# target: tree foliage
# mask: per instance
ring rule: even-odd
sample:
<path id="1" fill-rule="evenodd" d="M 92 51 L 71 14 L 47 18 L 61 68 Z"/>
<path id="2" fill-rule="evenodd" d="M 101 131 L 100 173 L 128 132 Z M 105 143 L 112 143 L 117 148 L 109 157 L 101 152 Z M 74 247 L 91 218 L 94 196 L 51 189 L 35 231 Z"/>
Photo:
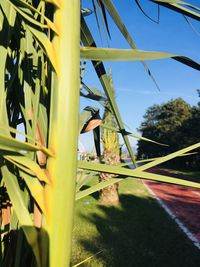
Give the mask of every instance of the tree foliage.
<path id="1" fill-rule="evenodd" d="M 168 102 L 158 105 L 154 105 L 148 108 L 144 116 L 144 120 L 141 125 L 139 129 L 144 137 L 153 139 L 169 146 L 160 146 L 153 144 L 145 142 L 141 139 L 138 143 L 138 158 L 150 158 L 167 155 L 169 153 L 188 146 L 198 142 L 200 135 L 200 104 L 192 107 L 181 98 L 176 98 L 178 99 L 168 101 Z M 198 156 L 196 155 L 189 158 L 185 161 L 189 162 L 194 165 L 198 165 Z M 183 162 L 183 159 L 180 161 Z"/>

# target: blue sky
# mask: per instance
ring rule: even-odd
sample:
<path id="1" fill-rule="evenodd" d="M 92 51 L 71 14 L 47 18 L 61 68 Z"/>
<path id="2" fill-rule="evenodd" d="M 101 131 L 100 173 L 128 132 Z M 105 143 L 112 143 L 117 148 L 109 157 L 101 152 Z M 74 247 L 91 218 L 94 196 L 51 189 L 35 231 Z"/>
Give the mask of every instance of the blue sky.
<path id="1" fill-rule="evenodd" d="M 106 69 L 112 68 L 114 85 L 116 92 L 116 100 L 120 110 L 122 118 L 128 130 L 138 134 L 137 129 L 142 121 L 146 109 L 154 104 L 159 104 L 167 101 L 173 98 L 181 97 L 191 105 L 196 105 L 200 100 L 197 94 L 196 89 L 200 88 L 200 74 L 199 72 L 173 60 L 159 60 L 155 61 L 148 61 L 146 62 L 160 87 L 160 92 L 157 89 L 140 62 L 105 62 Z M 173 53 L 190 57 L 200 63 L 200 36 L 193 31 L 182 15 L 176 13 L 163 7 L 160 7 L 160 20 L 159 24 L 154 23 L 145 17 L 138 8 L 133 0 L 115 0 L 114 3 L 137 46 L 138 49 L 152 51 L 163 51 Z M 112 39 L 107 42 L 106 37 L 102 29 L 102 42 L 99 36 L 94 14 L 86 18 L 86 19 L 95 38 L 99 47 L 107 47 L 108 45 L 113 48 L 129 48 L 129 46 L 108 15 L 109 27 Z M 89 62 L 88 62 L 84 78 L 87 85 L 102 89 L 100 84 Z M 154 4 L 147 0 L 141 0 L 140 3 L 148 14 L 157 20 L 157 5 Z M 91 139 L 91 134 L 83 134 L 80 139 L 86 149 L 91 151 L 93 146 Z M 97 106 L 95 102 L 81 100 L 81 109 L 87 105 Z M 91 0 L 83 0 L 83 7 L 88 7 L 92 9 Z M 195 20 L 189 19 L 193 26 L 200 32 L 200 26 Z M 130 139 L 132 145 L 136 145 L 137 139 Z M 188 1 L 193 4 L 198 5 L 198 1 L 193 1 Z"/>

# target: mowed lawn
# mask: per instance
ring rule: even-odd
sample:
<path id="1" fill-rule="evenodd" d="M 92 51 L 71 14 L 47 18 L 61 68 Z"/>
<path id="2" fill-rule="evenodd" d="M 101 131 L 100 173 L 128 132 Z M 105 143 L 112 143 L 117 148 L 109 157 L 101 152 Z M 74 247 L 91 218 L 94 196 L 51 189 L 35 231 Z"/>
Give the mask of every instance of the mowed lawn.
<path id="1" fill-rule="evenodd" d="M 144 267 L 195 267 L 200 266 L 200 251 L 192 243 L 158 204 L 143 185 L 141 180 L 129 178 L 120 183 L 120 205 L 117 207 L 107 207 L 98 205 L 98 192 L 92 195 L 78 201 L 76 205 L 74 230 L 73 237 L 72 266 L 94 255 L 94 256 L 80 266 L 92 266 L 97 267 L 102 266 L 115 267 Z"/>

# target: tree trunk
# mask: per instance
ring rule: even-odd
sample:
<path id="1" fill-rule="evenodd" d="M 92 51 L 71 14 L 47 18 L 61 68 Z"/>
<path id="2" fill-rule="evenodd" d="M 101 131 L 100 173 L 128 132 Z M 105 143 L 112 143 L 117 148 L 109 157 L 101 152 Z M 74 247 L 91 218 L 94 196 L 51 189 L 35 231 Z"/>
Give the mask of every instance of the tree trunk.
<path id="1" fill-rule="evenodd" d="M 101 190 L 100 191 L 100 203 L 103 205 L 112 205 L 110 206 L 117 205 L 119 202 L 118 187 L 118 183 L 111 185 Z M 104 151 L 101 157 L 101 161 L 105 164 L 112 165 L 116 165 L 120 163 L 120 157 L 119 153 L 113 153 L 109 151 Z M 100 173 L 99 180 L 100 182 L 109 180 L 109 179 L 117 177 L 116 176 L 116 175 L 108 173 Z"/>

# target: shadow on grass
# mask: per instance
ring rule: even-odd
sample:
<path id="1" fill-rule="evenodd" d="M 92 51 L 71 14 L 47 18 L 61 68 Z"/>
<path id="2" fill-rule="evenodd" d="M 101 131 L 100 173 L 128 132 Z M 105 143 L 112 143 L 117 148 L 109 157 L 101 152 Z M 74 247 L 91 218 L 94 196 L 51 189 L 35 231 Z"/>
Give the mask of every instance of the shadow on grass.
<path id="1" fill-rule="evenodd" d="M 153 198 L 142 198 L 132 195 L 122 194 L 120 197 L 120 207 L 112 207 L 98 206 L 86 214 L 81 212 L 81 222 L 97 226 L 96 227 L 98 233 L 91 238 L 86 237 L 78 240 L 81 245 L 89 254 L 94 254 L 103 249 L 103 251 L 96 256 L 96 263 L 92 260 L 81 266 L 100 266 L 119 267 L 124 266 L 149 267 L 173 267 L 193 267 L 200 266 L 200 252 L 185 236 L 176 226 L 167 215 L 157 204 Z"/>

